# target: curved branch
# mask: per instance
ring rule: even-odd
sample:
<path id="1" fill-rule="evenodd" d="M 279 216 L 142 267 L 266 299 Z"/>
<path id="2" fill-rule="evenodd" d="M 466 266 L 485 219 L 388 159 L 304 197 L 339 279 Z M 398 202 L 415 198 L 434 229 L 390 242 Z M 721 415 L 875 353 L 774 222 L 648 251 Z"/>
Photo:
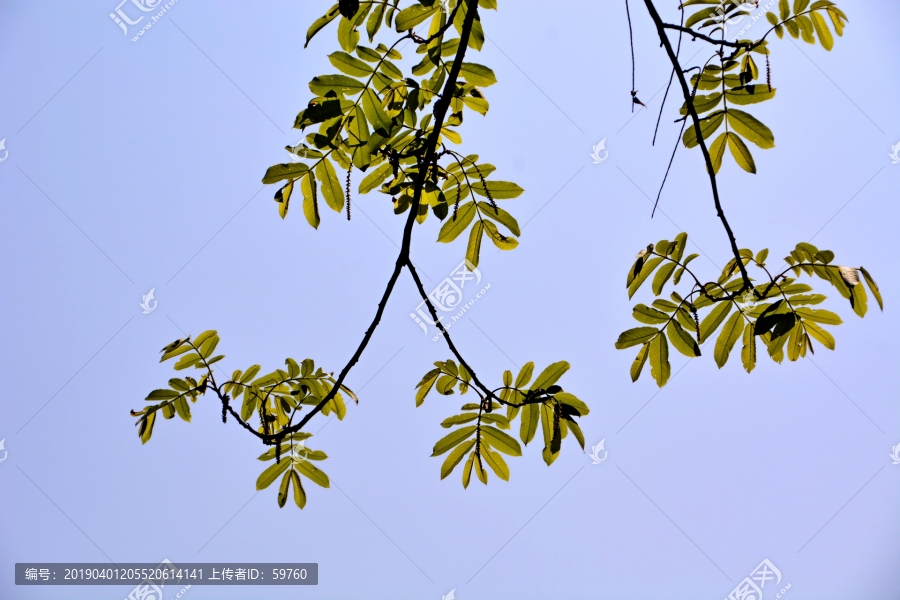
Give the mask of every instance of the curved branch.
<path id="1" fill-rule="evenodd" d="M 716 177 L 711 157 L 703 136 L 699 117 L 694 106 L 693 99 L 682 69 L 665 30 L 665 25 L 651 0 L 644 0 L 651 17 L 656 25 L 659 37 L 671 61 L 680 83 L 688 112 L 692 118 L 698 143 L 702 151 L 710 181 L 717 214 L 723 225 L 729 238 L 733 254 L 740 269 L 745 288 L 753 287 L 751 281 L 741 258 L 734 234 L 725 216 L 720 201 Z"/>
<path id="2" fill-rule="evenodd" d="M 430 314 L 436 326 L 445 338 L 449 348 L 461 365 L 465 367 L 468 372 L 471 376 L 473 381 L 480 390 L 486 394 L 488 398 L 496 399 L 496 397 L 478 378 L 472 368 L 468 365 L 455 346 L 448 332 L 439 319 L 435 308 L 427 294 L 414 266 L 410 263 L 408 266 L 417 288 L 420 294 L 427 306 Z"/>
<path id="3" fill-rule="evenodd" d="M 450 106 L 450 100 L 456 90 L 456 85 L 468 45 L 469 38 L 477 13 L 477 0 L 468 0 L 467 14 L 463 24 L 457 53 L 443 92 L 434 107 L 434 123 L 432 131 L 425 145 L 419 171 L 415 185 L 409 215 L 405 224 L 401 250 L 397 258 L 393 272 L 380 302 L 374 318 L 356 351 L 340 373 L 330 392 L 296 424 L 280 431 L 278 435 L 287 435 L 301 430 L 310 419 L 321 411 L 337 394 L 350 371 L 360 358 L 381 320 L 388 300 L 392 293 L 400 273 L 405 266 L 414 269 L 409 257 L 412 233 L 429 168 L 437 162 L 436 150 L 445 118 Z"/>

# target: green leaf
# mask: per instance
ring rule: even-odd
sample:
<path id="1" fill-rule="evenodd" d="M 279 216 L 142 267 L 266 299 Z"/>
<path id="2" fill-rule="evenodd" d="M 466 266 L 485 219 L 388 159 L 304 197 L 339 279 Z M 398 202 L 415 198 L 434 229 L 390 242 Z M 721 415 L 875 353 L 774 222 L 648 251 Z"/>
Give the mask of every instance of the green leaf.
<path id="1" fill-rule="evenodd" d="M 645 343 L 642 347 L 637 356 L 633 362 L 630 370 L 630 374 L 633 382 L 636 382 L 640 376 L 642 370 L 647 358 L 648 353 L 649 343 Z"/>
<path id="2" fill-rule="evenodd" d="M 355 19 L 351 20 L 346 18 L 339 21 L 337 33 L 337 37 L 341 47 L 348 52 L 353 52 L 356 48 L 360 39 L 360 35 L 355 24 Z M 343 3 L 348 0 L 342 0 Z"/>
<path id="3" fill-rule="evenodd" d="M 365 62 L 345 52 L 338 51 L 327 56 L 332 65 L 345 74 L 356 77 L 366 77 L 370 75 L 374 72 L 373 68 Z"/>
<path id="4" fill-rule="evenodd" d="M 467 488 L 470 480 L 471 473 L 475 459 L 475 454 L 473 451 L 469 456 L 464 468 L 462 476 L 462 480 L 464 488 Z"/>
<path id="5" fill-rule="evenodd" d="M 496 209 L 488 203 L 483 201 L 478 201 L 477 205 L 484 215 L 502 224 L 508 228 L 513 235 L 520 236 L 521 234 L 519 226 L 515 218 L 504 210 L 498 207 Z M 492 189 L 490 182 L 489 183 L 489 189 Z"/>
<path id="6" fill-rule="evenodd" d="M 339 4 L 334 4 L 327 12 L 326 14 L 315 21 L 313 23 L 309 28 L 306 35 L 306 41 L 303 48 L 307 47 L 311 39 L 323 28 L 339 15 L 340 15 Z"/>
<path id="7" fill-rule="evenodd" d="M 376 5 L 367 20 L 366 27 L 367 34 L 371 43 L 381 26 L 386 6 L 386 3 L 381 3 Z"/>
<path id="8" fill-rule="evenodd" d="M 570 368 L 570 364 L 565 361 L 559 361 L 548 366 L 542 371 L 531 385 L 530 390 L 546 389 L 555 384 Z"/>
<path id="9" fill-rule="evenodd" d="M 649 344 L 649 354 L 651 369 L 651 375 L 656 381 L 660 388 L 664 386 L 668 380 L 670 376 L 671 369 L 668 357 L 668 344 L 664 335 L 657 335 Z"/>
<path id="10" fill-rule="evenodd" d="M 476 452 L 475 459 L 473 465 L 473 470 L 478 478 L 483 484 L 487 484 L 487 474 L 482 464 L 480 455 Z"/>
<path id="11" fill-rule="evenodd" d="M 297 506 L 302 509 L 306 506 L 306 495 L 299 476 L 294 470 L 291 469 L 290 476 L 294 491 L 294 500 Z"/>
<path id="12" fill-rule="evenodd" d="M 365 114 L 369 122 L 375 131 L 386 135 L 391 132 L 393 125 L 393 121 L 384 110 L 382 103 L 375 92 L 371 89 L 367 89 L 362 96 L 362 103 Z"/>
<path id="13" fill-rule="evenodd" d="M 516 184 L 511 182 L 492 180 L 487 180 L 487 190 L 490 191 L 491 197 L 495 200 L 513 199 L 521 195 L 525 190 Z M 472 183 L 471 188 L 473 192 L 487 198 L 487 193 L 485 190 L 485 186 L 480 180 Z"/>
<path id="14" fill-rule="evenodd" d="M 497 81 L 495 74 L 490 68 L 479 64 L 463 62 L 460 70 L 459 77 L 469 83 L 481 87 L 487 87 L 496 83 Z"/>
<path id="15" fill-rule="evenodd" d="M 170 399 L 178 397 L 180 395 L 179 391 L 172 389 L 159 389 L 151 391 L 145 399 L 149 401 L 153 400 L 166 399 Z"/>
<path id="16" fill-rule="evenodd" d="M 810 16 L 811 18 L 820 42 L 825 50 L 828 51 L 832 50 L 834 43 L 834 39 L 830 31 L 824 18 L 820 12 L 813 12 Z"/>
<path id="17" fill-rule="evenodd" d="M 813 321 L 822 324 L 835 326 L 844 323 L 839 316 L 833 312 L 821 309 L 813 309 L 802 307 L 795 309 L 796 314 L 805 320 Z"/>
<path id="18" fill-rule="evenodd" d="M 278 495 L 277 500 L 279 507 L 283 508 L 286 503 L 293 471 L 285 473 L 281 483 Z"/>
<path id="19" fill-rule="evenodd" d="M 317 200 L 317 185 L 314 173 L 311 170 L 301 181 L 301 190 L 303 197 L 303 209 L 304 215 L 310 225 L 317 229 L 320 222 Z"/>
<path id="20" fill-rule="evenodd" d="M 335 74 L 315 77 L 309 82 L 309 88 L 314 95 L 321 96 L 325 96 L 330 92 L 340 95 L 347 94 L 351 96 L 355 95 L 361 92 L 365 89 L 365 83 L 357 79 L 344 75 Z"/>
<path id="21" fill-rule="evenodd" d="M 457 446 L 448 456 L 445 460 L 441 468 L 441 479 L 446 478 L 461 461 L 466 454 L 472 449 L 475 444 L 475 440 L 472 440 L 467 443 Z"/>
<path id="22" fill-rule="evenodd" d="M 436 380 L 437 380 L 441 373 L 440 368 L 436 368 L 426 373 L 426 374 L 416 387 L 417 388 L 416 395 L 416 407 L 421 406 L 425 398 L 432 388 Z"/>
<path id="23" fill-rule="evenodd" d="M 423 22 L 436 11 L 440 9 L 439 3 L 435 2 L 433 6 L 425 6 L 421 4 L 414 4 L 402 10 L 395 18 L 396 32 L 404 32 L 413 28 L 417 25 Z"/>
<path id="24" fill-rule="evenodd" d="M 509 435 L 502 431 L 494 427 L 488 426 L 482 426 L 481 430 L 481 434 L 486 437 L 486 441 L 494 448 L 508 455 L 515 456 L 521 456 L 522 452 L 519 442 Z"/>
<path id="25" fill-rule="evenodd" d="M 436 386 L 436 390 L 442 395 L 450 395 L 454 393 L 454 388 L 457 382 L 458 381 L 454 377 L 447 375 L 442 375 L 437 379 Z"/>
<path id="26" fill-rule="evenodd" d="M 644 264 L 637 275 L 636 275 L 628 286 L 629 299 L 631 299 L 635 293 L 649 276 L 664 259 L 660 257 L 655 257 Z"/>
<path id="27" fill-rule="evenodd" d="M 775 95 L 777 90 L 773 87 L 770 91 L 766 84 L 752 84 L 736 90 L 727 90 L 725 94 L 728 102 L 739 105 L 748 105 L 772 99 Z"/>
<path id="28" fill-rule="evenodd" d="M 735 160 L 740 167 L 746 171 L 754 174 L 757 172 L 755 162 L 748 148 L 741 138 L 734 133 L 726 132 L 728 146 Z"/>
<path id="29" fill-rule="evenodd" d="M 466 230 L 476 214 L 476 206 L 475 202 L 471 201 L 460 206 L 455 219 L 451 217 L 446 220 L 440 230 L 437 241 L 445 243 L 453 242 L 462 232 Z"/>
<path id="30" fill-rule="evenodd" d="M 665 284 L 668 281 L 677 265 L 675 262 L 668 262 L 660 268 L 657 272 L 652 283 L 652 290 L 655 296 L 660 295 Z"/>
<path id="31" fill-rule="evenodd" d="M 197 363 L 201 361 L 201 356 L 196 353 L 190 353 L 182 357 L 174 366 L 174 370 L 183 370 L 195 365 Z"/>
<path id="32" fill-rule="evenodd" d="M 441 426 L 445 428 L 449 428 L 461 424 L 473 421 L 478 418 L 478 414 L 474 412 L 469 412 L 449 417 L 442 421 Z"/>
<path id="33" fill-rule="evenodd" d="M 508 482 L 510 473 L 509 468 L 505 461 L 500 454 L 493 451 L 486 446 L 482 446 L 481 450 L 481 454 L 487 464 L 496 475 L 501 479 Z"/>
<path id="34" fill-rule="evenodd" d="M 530 404 L 522 408 L 520 428 L 520 438 L 525 445 L 529 443 L 534 439 L 539 421 L 539 404 Z"/>
<path id="35" fill-rule="evenodd" d="M 722 162 L 725 152 L 726 146 L 727 132 L 722 132 L 710 146 L 709 149 L 710 158 L 713 165 L 713 171 L 716 175 L 721 168 Z"/>
<path id="36" fill-rule="evenodd" d="M 534 367 L 534 362 L 527 362 L 522 368 L 516 379 L 515 384 L 515 388 L 524 388 L 532 378 Z"/>
<path id="37" fill-rule="evenodd" d="M 156 411 L 148 413 L 143 419 L 139 421 L 139 431 L 138 431 L 142 444 L 146 444 L 151 438 L 156 416 Z"/>
<path id="38" fill-rule="evenodd" d="M 291 466 L 291 461 L 282 459 L 279 463 L 274 463 L 264 470 L 258 478 L 256 484 L 256 490 L 263 490 L 273 483 L 279 476 Z"/>
<path id="39" fill-rule="evenodd" d="M 881 294 L 879 288 L 877 284 L 864 267 L 860 267 L 860 271 L 863 275 L 865 281 L 876 300 L 880 308 L 883 312 L 883 303 Z"/>
<path id="40" fill-rule="evenodd" d="M 831 350 L 835 350 L 835 340 L 831 333 L 812 322 L 807 320 L 803 322 L 803 326 L 808 334 L 821 343 L 827 348 Z"/>
<path id="41" fill-rule="evenodd" d="M 559 403 L 569 406 L 576 410 L 580 416 L 587 416 L 590 411 L 588 406 L 581 400 L 576 397 L 572 394 L 564 392 L 554 394 L 554 396 Z"/>
<path id="42" fill-rule="evenodd" d="M 316 176 L 321 186 L 321 191 L 324 198 L 329 207 L 339 213 L 343 210 L 345 199 L 343 188 L 336 174 L 334 167 L 329 160 L 323 158 L 315 168 Z"/>
<path id="43" fill-rule="evenodd" d="M 364 178 L 361 182 L 358 189 L 360 194 L 365 194 L 381 185 L 384 181 L 392 172 L 392 167 L 388 162 L 375 169 Z"/>
<path id="44" fill-rule="evenodd" d="M 676 350 L 688 357 L 698 357 L 702 354 L 695 338 L 683 328 L 679 322 L 675 320 L 670 320 L 666 329 L 669 339 Z"/>
<path id="45" fill-rule="evenodd" d="M 716 341 L 714 356 L 717 364 L 720 369 L 726 364 L 731 351 L 743 332 L 745 323 L 743 315 L 740 311 L 736 311 L 728 320 Z"/>
<path id="46" fill-rule="evenodd" d="M 859 283 L 855 285 L 851 286 L 851 304 L 854 311 L 859 317 L 864 317 L 867 311 L 867 297 L 865 287 Z"/>
<path id="47" fill-rule="evenodd" d="M 649 307 L 643 304 L 637 304 L 633 310 L 633 317 L 640 322 L 652 325 L 665 323 L 669 321 L 669 316 L 666 314 L 654 308 Z"/>
<path id="48" fill-rule="evenodd" d="M 615 344 L 616 349 L 624 349 L 649 342 L 659 334 L 659 330 L 653 327 L 638 327 L 626 331 L 621 334 Z"/>
<path id="49" fill-rule="evenodd" d="M 265 175 L 262 180 L 262 184 L 270 184 L 287 179 L 296 179 L 304 175 L 310 170 L 306 164 L 293 162 L 291 163 L 278 164 L 268 168 Z"/>
<path id="50" fill-rule="evenodd" d="M 301 473 L 318 485 L 324 488 L 330 488 L 330 482 L 328 476 L 322 471 L 308 461 L 304 461 L 299 463 L 295 463 L 295 468 Z"/>
<path id="51" fill-rule="evenodd" d="M 763 149 L 769 149 L 774 147 L 774 135 L 768 127 L 751 115 L 745 112 L 733 108 L 728 110 L 728 120 L 729 124 L 734 131 Z"/>
<path id="52" fill-rule="evenodd" d="M 456 430 L 444 437 L 435 444 L 432 456 L 437 456 L 443 454 L 469 437 L 474 434 L 477 428 L 475 425 L 470 425 Z"/>
<path id="53" fill-rule="evenodd" d="M 514 237 L 506 236 L 501 233 L 496 225 L 491 221 L 480 220 L 479 224 L 482 224 L 484 230 L 495 246 L 502 250 L 514 250 L 518 245 L 518 240 Z"/>
<path id="54" fill-rule="evenodd" d="M 732 302 L 722 302 L 717 304 L 703 320 L 700 325 L 700 343 L 703 344 L 718 328 L 731 310 L 732 306 Z"/>
<path id="55" fill-rule="evenodd" d="M 756 337 L 754 333 L 754 325 L 751 323 L 744 328 L 743 337 L 743 346 L 741 355 L 744 368 L 750 374 L 754 369 L 756 365 L 756 359 L 757 355 L 756 350 Z"/>
<path id="56" fill-rule="evenodd" d="M 478 267 L 480 259 L 480 253 L 484 230 L 483 222 L 480 219 L 471 229 L 466 252 L 466 260 L 472 264 L 476 268 Z"/>
<path id="57" fill-rule="evenodd" d="M 700 121 L 702 135 L 704 140 L 707 139 L 719 129 L 725 118 L 725 113 L 721 110 L 706 117 Z M 696 135 L 696 129 L 694 125 L 690 124 L 686 129 L 682 137 L 682 140 L 686 148 L 693 148 L 699 146 Z M 717 96 L 720 101 L 721 98 L 721 92 Z"/>

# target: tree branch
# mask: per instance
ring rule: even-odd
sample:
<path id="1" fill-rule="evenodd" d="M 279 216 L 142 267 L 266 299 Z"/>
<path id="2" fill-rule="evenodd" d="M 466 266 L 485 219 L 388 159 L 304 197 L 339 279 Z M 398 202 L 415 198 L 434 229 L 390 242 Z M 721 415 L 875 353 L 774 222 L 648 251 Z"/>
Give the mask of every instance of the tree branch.
<path id="1" fill-rule="evenodd" d="M 730 42 L 723 40 L 717 40 L 690 28 L 667 23 L 662 23 L 662 28 L 676 30 L 690 35 L 695 39 L 701 39 L 715 45 L 728 47 L 738 49 L 745 48 L 749 48 L 753 46 L 753 44 L 748 42 Z"/>
<path id="2" fill-rule="evenodd" d="M 423 149 L 408 218 L 405 224 L 401 249 L 396 261 L 391 277 L 384 292 L 373 320 L 366 332 L 362 341 L 348 363 L 343 368 L 329 393 L 295 425 L 281 430 L 277 436 L 284 436 L 301 430 L 310 419 L 321 411 L 337 394 L 350 371 L 360 358 L 381 320 L 386 306 L 401 272 L 404 266 L 414 269 L 410 260 L 410 249 L 412 232 L 429 169 L 436 165 L 438 140 L 450 105 L 450 101 L 456 90 L 456 85 L 468 45 L 470 35 L 477 13 L 477 0 L 467 0 L 469 4 L 462 28 L 458 50 L 446 82 L 444 90 L 434 107 L 434 123 L 432 131 Z M 263 439 L 275 439 L 276 435 L 269 435 Z"/>
<path id="3" fill-rule="evenodd" d="M 495 399 L 496 397 L 478 378 L 472 368 L 468 365 L 455 346 L 448 332 L 439 319 L 436 310 L 426 292 L 414 266 L 410 263 L 408 266 L 417 288 L 420 294 L 427 306 L 430 314 L 436 326 L 444 336 L 450 350 L 458 360 L 466 369 L 479 389 L 486 394 L 488 398 Z"/>
<path id="4" fill-rule="evenodd" d="M 651 0 L 645 0 L 648 11 L 656 26 L 661 41 L 666 50 L 680 83 L 688 112 L 692 119 L 698 144 L 702 151 L 710 181 L 717 214 L 723 225 L 729 238 L 733 254 L 736 260 L 744 282 L 744 289 L 753 287 L 736 243 L 735 237 L 722 208 L 719 196 L 715 172 L 707 146 L 702 134 L 702 130 L 699 117 L 694 106 L 693 99 L 681 66 L 665 30 L 665 25 Z"/>

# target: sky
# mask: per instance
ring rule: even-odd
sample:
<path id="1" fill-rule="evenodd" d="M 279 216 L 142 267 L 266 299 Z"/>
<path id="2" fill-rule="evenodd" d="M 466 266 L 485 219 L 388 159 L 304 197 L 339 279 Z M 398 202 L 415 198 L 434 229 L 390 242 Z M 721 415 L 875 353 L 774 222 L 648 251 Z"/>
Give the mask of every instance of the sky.
<path id="1" fill-rule="evenodd" d="M 413 385 L 450 350 L 409 319 L 420 301 L 408 273 L 401 276 L 378 330 L 346 383 L 361 396 L 342 421 L 314 418 L 310 446 L 326 451 L 330 489 L 307 485 L 307 508 L 277 507 L 275 487 L 256 493 L 261 444 L 232 422 L 223 426 L 216 398 L 206 396 L 193 406 L 193 422 L 159 421 L 151 442 L 141 446 L 130 412 L 173 375 L 170 364 L 158 364 L 159 349 L 184 334 L 218 329 L 223 371 L 311 358 L 328 371 L 340 371 L 363 337 L 396 259 L 403 223 L 382 194 L 355 195 L 353 221 L 327 210 L 317 231 L 308 226 L 297 206 L 283 221 L 261 176 L 303 137 L 290 125 L 309 99 L 308 80 L 333 71 L 325 56 L 338 48 L 332 26 L 303 50 L 304 32 L 329 2 L 216 3 L 179 0 L 135 42 L 109 17 L 115 2 L 41 3 L 0 1 L 0 159 L 1 376 L 6 388 L 0 404 L 0 598 L 124 599 L 133 586 L 14 586 L 14 564 L 28 562 L 317 562 L 318 586 L 249 588 L 193 586 L 182 598 L 422 599 L 542 599 L 722 599 L 767 559 L 781 574 L 763 596 L 795 598 L 885 600 L 900 586 L 900 468 L 889 455 L 900 442 L 895 308 L 900 282 L 894 260 L 900 168 L 888 155 L 900 139 L 900 69 L 895 54 L 900 4 L 841 0 L 851 21 L 831 52 L 788 38 L 771 42 L 775 99 L 751 110 L 776 133 L 776 148 L 754 151 L 759 174 L 747 175 L 727 159 L 719 177 L 723 205 L 741 247 L 771 250 L 773 265 L 801 240 L 834 251 L 840 264 L 867 267 L 879 284 L 887 305 L 859 320 L 844 301 L 826 301 L 846 322 L 834 330 L 838 349 L 779 366 L 765 358 L 749 376 L 735 354 L 721 371 L 708 353 L 696 360 L 672 353 L 672 380 L 660 391 L 646 373 L 636 384 L 627 375 L 635 352 L 614 349 L 617 334 L 633 326 L 631 306 L 654 299 L 648 288 L 629 301 L 623 282 L 639 248 L 687 230 L 703 276 L 713 280 L 730 255 L 698 151 L 678 151 L 655 218 L 651 207 L 681 126 L 670 94 L 655 147 L 652 138 L 670 69 L 643 3 L 631 2 L 638 97 L 648 106 L 632 112 L 628 27 L 624 2 L 501 0 L 499 12 L 482 12 L 487 41 L 474 61 L 492 67 L 499 83 L 484 91 L 492 107 L 486 118 L 467 114 L 461 149 L 497 166 L 496 178 L 517 182 L 527 193 L 502 205 L 524 225 L 518 249 L 502 253 L 484 246 L 478 285 L 464 289 L 466 299 L 491 286 L 451 329 L 455 343 L 482 379 L 499 386 L 503 370 L 567 360 L 573 366 L 560 383 L 592 408 L 582 422 L 588 453 L 567 438 L 559 459 L 548 469 L 534 443 L 510 461 L 511 479 L 461 488 L 458 471 L 442 482 L 431 450 L 461 398 L 431 396 L 417 410 Z M 466 243 L 436 244 L 438 222 L 432 217 L 413 231 L 412 255 L 430 290 L 451 274 L 464 257 Z M 678 20 L 675 2 L 656 2 L 666 19 Z M 590 150 L 603 140 L 609 157 L 595 165 Z M 607 460 L 595 465 L 589 450 L 603 440 Z M 152 288 L 157 307 L 145 315 L 139 303 Z M 684 40 L 683 57 L 695 56 L 703 43 Z"/>

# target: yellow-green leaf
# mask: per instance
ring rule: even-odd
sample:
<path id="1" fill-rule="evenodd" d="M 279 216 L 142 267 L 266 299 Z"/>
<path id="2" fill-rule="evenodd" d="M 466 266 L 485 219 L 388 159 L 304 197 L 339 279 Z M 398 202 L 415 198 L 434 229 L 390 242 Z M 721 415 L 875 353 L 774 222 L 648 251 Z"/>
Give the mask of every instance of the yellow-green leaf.
<path id="1" fill-rule="evenodd" d="M 445 243 L 453 242 L 462 232 L 466 230 L 476 214 L 476 207 L 475 202 L 471 201 L 460 206 L 455 219 L 451 215 L 444 223 L 439 233 L 437 241 Z"/>
<path id="2" fill-rule="evenodd" d="M 475 433 L 476 427 L 475 425 L 471 425 L 455 430 L 437 442 L 434 447 L 432 456 L 436 456 L 440 455 L 454 447 Z"/>
<path id="3" fill-rule="evenodd" d="M 745 323 L 743 315 L 740 311 L 736 311 L 726 322 L 716 342 L 714 353 L 714 357 L 718 366 L 720 369 L 725 365 L 734 346 L 743 332 Z"/>
<path id="4" fill-rule="evenodd" d="M 457 446 L 447 457 L 441 467 L 441 479 L 445 479 L 462 460 L 465 455 L 472 449 L 475 444 L 475 440 L 472 440 L 467 443 Z"/>
<path id="5" fill-rule="evenodd" d="M 649 354 L 651 369 L 651 375 L 656 381 L 659 388 L 663 387 L 669 379 L 671 370 L 668 355 L 668 344 L 664 335 L 658 335 L 649 343 Z"/>
<path id="6" fill-rule="evenodd" d="M 633 382 L 636 382 L 640 376 L 648 354 L 649 343 L 644 343 L 637 356 L 633 362 L 630 370 L 630 374 Z"/>
<path id="7" fill-rule="evenodd" d="M 481 433 L 492 447 L 506 454 L 513 456 L 521 456 L 522 453 L 520 444 L 514 438 L 502 431 L 490 426 L 482 426 Z"/>
<path id="8" fill-rule="evenodd" d="M 479 264 L 481 244 L 483 238 L 484 228 L 483 222 L 479 220 L 471 229 L 466 254 L 466 260 L 477 268 Z"/>
<path id="9" fill-rule="evenodd" d="M 292 461 L 283 459 L 280 462 L 274 463 L 264 470 L 258 478 L 256 484 L 256 489 L 261 490 L 266 488 L 286 470 L 290 467 Z"/>
<path id="10" fill-rule="evenodd" d="M 741 168 L 750 173 L 756 174 L 756 166 L 752 155 L 746 145 L 740 137 L 729 131 L 726 135 L 729 148 L 736 162 Z"/>
<path id="11" fill-rule="evenodd" d="M 714 173 L 717 174 L 721 168 L 722 163 L 726 148 L 727 131 L 719 135 L 709 147 L 709 151 Z"/>
<path id="12" fill-rule="evenodd" d="M 345 199 L 343 188 L 334 168 L 329 160 L 323 159 L 318 164 L 315 169 L 316 176 L 321 186 L 321 192 L 327 204 L 335 211 L 340 213 L 343 210 Z"/>

